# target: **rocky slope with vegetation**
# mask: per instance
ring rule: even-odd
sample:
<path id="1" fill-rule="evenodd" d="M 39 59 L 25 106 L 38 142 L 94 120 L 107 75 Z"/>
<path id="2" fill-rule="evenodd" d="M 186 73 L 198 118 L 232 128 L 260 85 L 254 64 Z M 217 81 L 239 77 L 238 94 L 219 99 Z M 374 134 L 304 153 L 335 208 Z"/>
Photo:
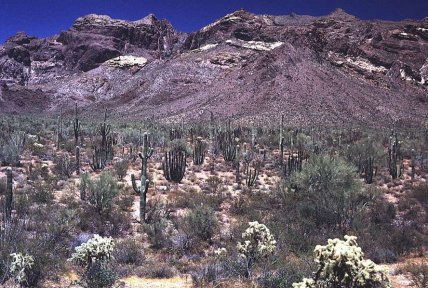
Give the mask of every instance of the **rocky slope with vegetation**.
<path id="1" fill-rule="evenodd" d="M 220 117 L 232 117 L 236 119 L 268 121 L 285 111 L 285 123 L 305 125 L 321 122 L 327 124 L 346 122 L 377 125 L 400 121 L 415 124 L 421 123 L 427 115 L 428 55 L 428 19 L 399 21 L 361 20 L 339 9 L 326 16 L 316 17 L 291 14 L 286 16 L 256 15 L 242 10 L 234 12 L 195 32 L 186 34 L 177 32 L 167 20 L 158 20 L 153 14 L 137 21 L 116 20 L 107 16 L 89 15 L 77 19 L 69 29 L 49 38 L 37 38 L 21 32 L 9 38 L 0 48 L 0 111 L 9 113 L 68 110 L 76 103 L 86 112 L 103 111 L 102 107 L 110 108 L 124 117 L 153 117 L 172 120 L 177 118 L 208 119 L 211 111 Z"/>

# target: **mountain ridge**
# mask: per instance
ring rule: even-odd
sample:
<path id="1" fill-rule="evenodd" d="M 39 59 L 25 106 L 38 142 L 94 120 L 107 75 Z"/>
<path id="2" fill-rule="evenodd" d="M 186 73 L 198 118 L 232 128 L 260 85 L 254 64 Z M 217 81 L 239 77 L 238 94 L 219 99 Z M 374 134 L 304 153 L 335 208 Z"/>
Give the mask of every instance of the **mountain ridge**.
<path id="1" fill-rule="evenodd" d="M 69 29 L 51 37 L 40 38 L 18 33 L 8 39 L 0 48 L 0 112 L 30 113 L 42 110 L 56 113 L 60 107 L 65 110 L 70 109 L 77 103 L 82 110 L 92 111 L 106 107 L 125 117 L 154 117 L 171 120 L 183 117 L 194 119 L 207 118 L 210 110 L 220 118 L 230 117 L 243 120 L 271 121 L 279 114 L 285 114 L 286 122 L 307 125 L 321 121 L 327 123 L 349 122 L 376 125 L 398 120 L 412 124 L 424 122 L 427 114 L 428 46 L 428 19 L 398 21 L 362 20 L 339 9 L 325 16 L 289 15 L 282 16 L 259 15 L 243 10 L 235 11 L 192 33 L 180 33 L 165 19 L 160 20 L 152 13 L 139 20 L 132 21 L 113 19 L 109 16 L 90 14 L 78 18 Z M 26 103 L 31 98 L 33 106 Z"/>

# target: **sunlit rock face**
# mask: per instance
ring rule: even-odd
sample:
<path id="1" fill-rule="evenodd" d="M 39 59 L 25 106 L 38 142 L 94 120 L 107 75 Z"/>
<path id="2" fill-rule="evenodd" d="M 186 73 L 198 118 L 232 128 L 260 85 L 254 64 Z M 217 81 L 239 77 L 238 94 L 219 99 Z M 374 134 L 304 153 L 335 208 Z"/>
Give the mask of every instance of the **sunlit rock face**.
<path id="1" fill-rule="evenodd" d="M 232 117 L 248 120 L 271 121 L 284 113 L 286 122 L 307 125 L 318 123 L 336 123 L 349 122 L 376 125 L 380 123 L 387 124 L 396 119 L 417 125 L 428 111 L 428 19 L 395 21 L 361 20 L 339 9 L 330 14 L 320 17 L 293 14 L 281 16 L 257 15 L 241 10 L 227 15 L 193 33 L 180 33 L 166 20 L 159 20 L 152 14 L 136 21 L 118 20 L 107 16 L 91 14 L 78 18 L 69 29 L 49 38 L 38 38 L 19 32 L 0 46 L 0 62 L 1 112 L 32 112 L 37 108 L 52 111 L 74 107 L 75 102 L 88 111 L 97 111 L 94 107 L 107 106 L 125 116 L 173 119 L 183 116 L 193 119 L 207 118 L 212 111 L 218 117 Z M 35 96 L 35 106 L 26 102 Z"/>

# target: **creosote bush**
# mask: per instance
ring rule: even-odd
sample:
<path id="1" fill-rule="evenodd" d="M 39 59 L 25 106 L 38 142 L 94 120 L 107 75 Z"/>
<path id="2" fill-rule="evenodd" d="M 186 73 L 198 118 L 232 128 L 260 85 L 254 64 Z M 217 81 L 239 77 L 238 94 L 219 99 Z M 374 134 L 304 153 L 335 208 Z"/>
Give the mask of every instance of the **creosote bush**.
<path id="1" fill-rule="evenodd" d="M 119 188 L 117 183 L 113 176 L 108 172 L 103 172 L 98 179 L 94 180 L 89 180 L 88 187 L 88 195 L 87 195 L 89 203 L 96 209 L 97 213 L 101 214 L 111 209 L 113 203 L 113 199 L 116 197 L 119 192 Z"/>
<path id="2" fill-rule="evenodd" d="M 187 227 L 188 232 L 190 237 L 195 237 L 203 241 L 211 241 L 212 238 L 217 227 L 217 220 L 214 213 L 213 209 L 209 207 L 203 206 L 197 206 L 188 213 L 185 219 L 185 224 Z"/>

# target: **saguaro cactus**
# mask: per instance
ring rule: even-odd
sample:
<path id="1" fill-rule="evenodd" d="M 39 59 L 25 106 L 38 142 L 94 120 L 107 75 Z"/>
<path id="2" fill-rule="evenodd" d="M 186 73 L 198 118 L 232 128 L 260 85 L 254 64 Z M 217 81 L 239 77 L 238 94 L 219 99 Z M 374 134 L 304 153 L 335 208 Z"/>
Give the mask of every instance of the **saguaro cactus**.
<path id="1" fill-rule="evenodd" d="M 108 147 L 108 143 L 107 138 L 109 135 L 111 131 L 111 126 L 106 123 L 107 121 L 107 108 L 105 111 L 104 117 L 104 121 L 102 122 L 98 128 L 98 131 L 101 136 L 101 148 L 105 155 L 106 160 L 107 159 Z"/>
<path id="2" fill-rule="evenodd" d="M 57 124 L 57 129 L 56 142 L 57 149 L 61 148 L 60 147 L 60 144 L 62 140 L 62 108 L 58 117 Z"/>
<path id="3" fill-rule="evenodd" d="M 144 133 L 143 138 L 143 152 L 138 154 L 140 155 L 139 156 L 142 161 L 141 172 L 141 178 L 142 183 L 145 183 L 146 179 L 148 179 L 147 175 L 148 159 L 150 159 L 153 154 L 154 150 L 152 147 L 149 147 L 148 138 L 148 134 L 146 133 Z M 144 176 L 144 180 L 143 178 Z"/>
<path id="4" fill-rule="evenodd" d="M 80 127 L 80 123 L 78 117 L 77 103 L 76 102 L 75 109 L 75 120 L 73 121 L 73 125 L 75 141 L 75 142 L 76 147 L 79 143 Z"/>
<path id="5" fill-rule="evenodd" d="M 281 137 L 280 142 L 280 149 L 279 162 L 281 166 L 283 165 L 284 151 L 284 137 Z"/>
<path id="6" fill-rule="evenodd" d="M 402 166 L 400 162 L 400 143 L 398 139 L 397 133 L 393 130 L 391 135 L 390 138 L 388 150 L 388 165 L 390 174 L 394 180 L 395 179 L 401 176 L 401 172 Z"/>
<path id="7" fill-rule="evenodd" d="M 141 183 L 139 188 L 137 185 L 136 180 L 134 174 L 131 174 L 131 176 L 132 186 L 135 192 L 140 195 L 140 219 L 141 223 L 145 222 L 146 220 L 145 215 L 147 200 L 147 194 L 149 186 L 149 180 L 147 179 L 142 175 L 141 178 Z"/>
<path id="8" fill-rule="evenodd" d="M 374 165 L 374 157 L 371 156 L 365 161 L 364 166 L 364 178 L 366 183 L 369 184 L 373 183 L 373 177 L 375 169 L 373 163 Z"/>
<path id="9" fill-rule="evenodd" d="M 13 192 L 12 172 L 12 168 L 10 167 L 9 166 L 6 170 L 7 181 L 6 184 L 6 192 L 5 211 L 5 221 L 9 221 L 11 218 L 12 212 Z"/>
<path id="10" fill-rule="evenodd" d="M 236 164 L 235 162 L 236 168 L 236 182 L 238 185 L 238 189 L 242 188 L 241 187 L 240 172 L 240 146 L 238 145 L 236 145 Z"/>
<path id="11" fill-rule="evenodd" d="M 284 139 L 283 131 L 283 127 L 284 115 L 281 115 L 280 125 L 279 138 L 279 149 L 282 149 L 283 147 L 284 140 L 283 137 Z"/>
<path id="12" fill-rule="evenodd" d="M 79 175 L 80 175 L 80 147 L 78 146 L 77 145 L 75 150 L 76 166 L 76 174 Z"/>

